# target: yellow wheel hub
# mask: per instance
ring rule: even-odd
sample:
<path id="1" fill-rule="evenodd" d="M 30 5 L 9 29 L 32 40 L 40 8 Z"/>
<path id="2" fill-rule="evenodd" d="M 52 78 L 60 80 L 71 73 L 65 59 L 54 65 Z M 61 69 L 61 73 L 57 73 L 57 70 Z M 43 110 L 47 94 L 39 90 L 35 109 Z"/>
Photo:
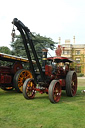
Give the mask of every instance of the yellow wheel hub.
<path id="1" fill-rule="evenodd" d="M 18 86 L 21 92 L 22 92 L 23 85 L 24 81 L 28 78 L 32 78 L 32 76 L 31 72 L 27 70 L 23 70 L 19 75 L 18 82 Z"/>

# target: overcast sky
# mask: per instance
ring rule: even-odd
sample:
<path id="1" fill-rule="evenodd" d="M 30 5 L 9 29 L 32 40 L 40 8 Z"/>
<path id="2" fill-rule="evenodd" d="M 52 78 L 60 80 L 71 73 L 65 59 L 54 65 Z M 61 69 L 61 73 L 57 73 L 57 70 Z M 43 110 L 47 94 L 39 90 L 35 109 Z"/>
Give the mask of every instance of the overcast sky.
<path id="1" fill-rule="evenodd" d="M 70 39 L 72 44 L 73 42 L 73 36 L 75 36 L 76 40 L 75 42 L 79 44 L 85 44 L 85 0 L 0 0 L 0 46 L 6 46 L 10 47 L 11 37 L 12 26 L 11 21 L 12 23 L 13 18 L 17 18 L 23 22 L 30 30 L 32 32 L 40 33 L 41 36 L 44 36 L 49 37 L 53 39 L 53 41 L 58 42 L 59 37 L 61 37 L 61 42 L 62 44 L 65 43 L 65 39 Z"/>

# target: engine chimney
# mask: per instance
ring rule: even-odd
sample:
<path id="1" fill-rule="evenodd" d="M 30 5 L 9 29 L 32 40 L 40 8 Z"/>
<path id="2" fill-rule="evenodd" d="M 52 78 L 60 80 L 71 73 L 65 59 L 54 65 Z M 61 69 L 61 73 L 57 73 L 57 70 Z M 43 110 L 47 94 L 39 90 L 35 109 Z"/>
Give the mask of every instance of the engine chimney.
<path id="1" fill-rule="evenodd" d="M 43 49 L 42 52 L 42 66 L 43 72 L 45 70 L 45 66 L 47 61 L 47 54 L 48 50 L 47 49 Z"/>

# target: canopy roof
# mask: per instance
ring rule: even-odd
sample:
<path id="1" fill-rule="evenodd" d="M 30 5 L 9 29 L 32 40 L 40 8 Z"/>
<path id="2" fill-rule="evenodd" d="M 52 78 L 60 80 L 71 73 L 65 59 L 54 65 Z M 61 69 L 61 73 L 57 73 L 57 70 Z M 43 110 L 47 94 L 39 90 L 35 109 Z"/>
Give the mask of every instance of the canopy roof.
<path id="1" fill-rule="evenodd" d="M 17 61 L 24 62 L 28 62 L 30 61 L 26 58 L 19 57 L 7 54 L 1 53 L 0 54 L 0 60 L 5 61 L 13 62 Z M 32 62 L 35 63 L 35 61 Z"/>
<path id="2" fill-rule="evenodd" d="M 69 58 L 60 56 L 55 56 L 57 57 L 51 57 L 47 58 L 47 60 L 56 62 L 57 63 L 64 62 L 62 63 L 69 62 L 70 63 L 74 61 L 70 59 Z"/>

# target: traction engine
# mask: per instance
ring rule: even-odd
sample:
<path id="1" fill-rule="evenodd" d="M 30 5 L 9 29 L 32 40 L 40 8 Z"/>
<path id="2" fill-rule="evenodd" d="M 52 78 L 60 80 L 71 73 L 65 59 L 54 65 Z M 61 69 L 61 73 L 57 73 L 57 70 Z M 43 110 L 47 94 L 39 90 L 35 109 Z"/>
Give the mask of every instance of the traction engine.
<path id="1" fill-rule="evenodd" d="M 27 70 L 23 68 L 23 64 L 21 63 L 27 63 L 29 62 L 28 59 L 23 58 L 15 56 L 10 55 L 8 54 L 0 53 L 0 60 L 3 61 L 10 62 L 10 64 L 8 63 L 10 65 L 5 66 L 1 65 L 1 64 L 0 62 L 1 67 L 0 65 L 0 88 L 7 91 L 13 90 L 14 87 L 17 92 L 22 92 L 22 87 L 25 80 L 25 79 L 30 78 L 32 78 L 32 74 Z"/>
<path id="2" fill-rule="evenodd" d="M 14 18 L 12 23 L 15 25 L 21 34 L 23 41 L 27 56 L 29 61 L 30 69 L 32 73 L 33 78 L 29 78 L 24 81 L 23 88 L 23 94 L 26 99 L 33 99 L 35 96 L 36 91 L 40 92 L 41 94 L 43 93 L 47 93 L 51 102 L 54 103 L 55 103 L 59 102 L 61 95 L 61 90 L 66 90 L 66 92 L 67 96 L 71 96 L 72 97 L 76 95 L 77 87 L 77 77 L 76 72 L 70 69 L 69 64 L 73 61 L 65 57 L 58 56 L 54 57 L 51 57 L 47 58 L 47 49 L 43 49 L 42 64 L 42 65 L 40 64 L 34 45 L 31 36 L 32 35 L 30 31 L 21 21 L 16 18 Z M 37 66 L 38 70 L 35 70 L 33 65 L 30 53 L 29 47 L 30 47 L 34 56 Z"/>

